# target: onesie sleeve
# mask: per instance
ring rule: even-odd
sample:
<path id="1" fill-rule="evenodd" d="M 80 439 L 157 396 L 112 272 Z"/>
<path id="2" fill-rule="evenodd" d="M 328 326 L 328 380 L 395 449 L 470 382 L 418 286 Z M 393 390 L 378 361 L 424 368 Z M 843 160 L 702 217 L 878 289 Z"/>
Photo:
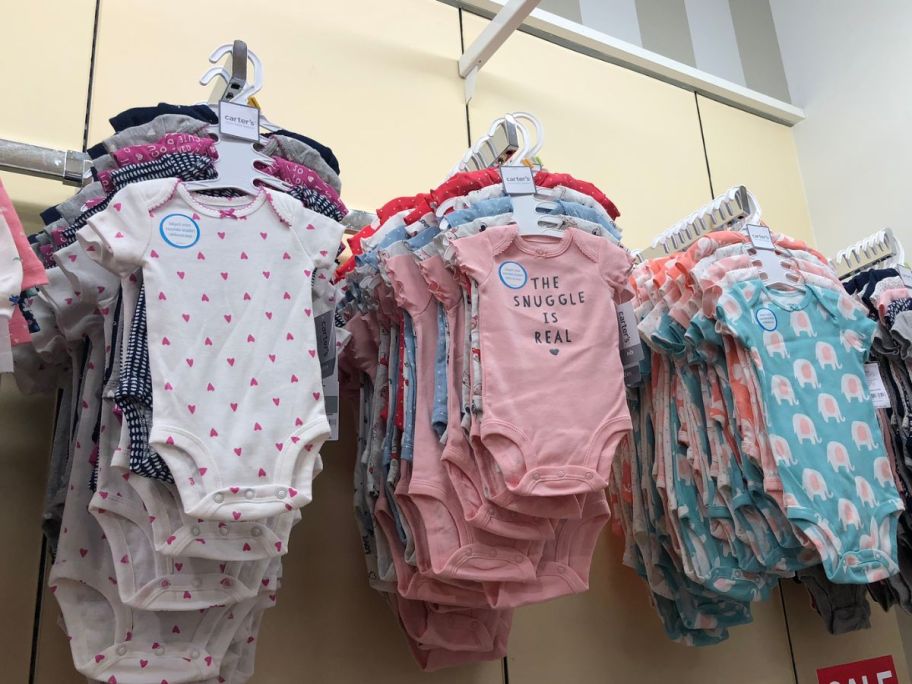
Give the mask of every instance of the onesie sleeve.
<path id="1" fill-rule="evenodd" d="M 736 338 L 748 348 L 758 346 L 750 333 L 754 330 L 753 326 L 743 324 L 747 319 L 752 318 L 753 314 L 737 286 L 725 289 L 716 302 L 715 316 L 718 323 L 717 331 L 724 334 L 728 334 Z"/>
<path id="2" fill-rule="evenodd" d="M 599 269 L 603 279 L 613 288 L 615 303 L 622 303 L 630 300 L 634 297 L 629 278 L 632 267 L 632 259 L 627 251 L 619 247 L 607 239 L 600 239 L 601 250 L 599 264 Z"/>
<path id="3" fill-rule="evenodd" d="M 419 315 L 425 311 L 432 298 L 426 282 L 421 275 L 416 262 L 411 254 L 390 257 L 385 263 L 397 304 L 414 317 Z"/>
<path id="4" fill-rule="evenodd" d="M 305 248 L 314 260 L 314 269 L 335 269 L 335 260 L 344 230 L 344 226 L 330 218 L 299 205 L 298 211 L 292 226 Z"/>
<path id="5" fill-rule="evenodd" d="M 490 241 L 493 231 L 484 231 L 479 233 L 454 240 L 451 244 L 454 254 L 454 260 L 456 267 L 466 275 L 479 283 L 483 282 L 490 274 L 494 265 L 494 251 Z"/>
<path id="6" fill-rule="evenodd" d="M 149 213 L 149 208 L 142 183 L 129 185 L 114 195 L 107 208 L 89 218 L 86 225 L 77 232 L 77 238 L 89 256 L 110 271 L 122 277 L 126 277 L 141 267 L 151 238 L 152 222 Z"/>
<path id="7" fill-rule="evenodd" d="M 840 325 L 859 334 L 864 356 L 866 356 L 873 342 L 877 327 L 877 323 L 869 318 L 865 306 L 853 297 L 844 292 L 826 288 L 815 287 L 811 285 L 806 285 L 813 288 L 820 301 L 830 314 Z"/>

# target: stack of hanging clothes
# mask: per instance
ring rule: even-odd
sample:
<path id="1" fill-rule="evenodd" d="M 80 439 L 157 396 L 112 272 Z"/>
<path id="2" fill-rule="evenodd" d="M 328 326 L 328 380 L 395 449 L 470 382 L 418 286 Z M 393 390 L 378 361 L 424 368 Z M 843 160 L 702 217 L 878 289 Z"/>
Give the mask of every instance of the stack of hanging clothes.
<path id="1" fill-rule="evenodd" d="M 896 522 L 903 507 L 891 470 L 891 454 L 866 389 L 864 363 L 876 330 L 860 305 L 847 296 L 826 259 L 799 241 L 773 234 L 777 253 L 786 259 L 799 284 L 781 289 L 768 281 L 746 234 L 726 231 L 704 236 L 683 252 L 643 262 L 633 271 L 640 335 L 650 351 L 642 365 L 643 384 L 629 391 L 635 433 L 614 463 L 612 501 L 626 539 L 625 562 L 648 582 L 656 609 L 670 638 L 691 645 L 713 644 L 728 638 L 727 628 L 751 621 L 750 602 L 764 599 L 781 578 L 799 573 L 809 584 L 816 580 L 807 570 L 822 565 L 811 593 L 821 605 L 826 597 L 822 582 L 859 586 L 897 573 Z M 868 608 L 861 593 L 840 602 L 839 630 L 866 626 Z"/>
<path id="2" fill-rule="evenodd" d="M 894 605 L 898 605 L 908 612 L 912 612 L 912 520 L 908 509 L 912 499 L 912 427 L 909 422 L 912 411 L 912 281 L 908 269 L 880 268 L 862 272 L 845 281 L 845 290 L 863 306 L 868 316 L 876 326 L 871 352 L 869 372 L 878 377 L 886 393 L 885 400 L 878 410 L 898 488 L 908 508 L 900 517 L 898 531 L 899 573 L 885 580 L 869 585 L 869 593 L 885 610 Z"/>
<path id="3" fill-rule="evenodd" d="M 18 377 L 25 390 L 59 389 L 60 397 L 45 507 L 45 531 L 54 560 L 49 580 L 63 616 L 76 668 L 89 678 L 105 682 L 244 682 L 252 675 L 257 634 L 264 610 L 274 605 L 290 531 L 311 499 L 311 480 L 322 470 L 319 447 L 329 434 L 315 321 L 321 313 L 332 318 L 336 295 L 329 283 L 343 232 L 338 161 L 327 147 L 286 130 L 268 136 L 264 151 L 273 158 L 264 170 L 289 184 L 288 194 L 261 187 L 254 198 L 230 189 L 191 193 L 186 182 L 214 178 L 217 147 L 205 132 L 216 116 L 209 107 L 161 106 L 128 110 L 111 120 L 117 133 L 92 150 L 96 180 L 67 201 L 44 212 L 45 230 L 30 238 L 49 280 L 27 303 L 36 321 L 31 344 L 16 348 Z"/>
<path id="4" fill-rule="evenodd" d="M 350 335 L 339 364 L 360 390 L 361 427 L 355 477 L 355 506 L 371 585 L 387 597 L 402 626 L 417 662 L 426 670 L 505 656 L 513 608 L 587 590 L 592 552 L 609 515 L 605 491 L 615 448 L 630 428 L 618 342 L 617 304 L 630 298 L 627 280 L 631 259 L 619 243 L 616 206 L 596 187 L 566 174 L 536 173 L 533 181 L 562 225 L 554 236 L 531 235 L 514 224 L 513 199 L 505 194 L 498 169 L 459 173 L 428 194 L 394 199 L 378 211 L 378 220 L 349 240 L 354 256 L 338 270 L 346 296 L 337 313 Z"/>

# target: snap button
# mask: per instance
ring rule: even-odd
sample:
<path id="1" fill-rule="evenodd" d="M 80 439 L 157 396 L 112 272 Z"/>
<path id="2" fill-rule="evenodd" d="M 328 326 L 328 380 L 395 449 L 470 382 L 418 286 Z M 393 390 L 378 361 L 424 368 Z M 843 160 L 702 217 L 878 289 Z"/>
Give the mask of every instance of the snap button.
<path id="1" fill-rule="evenodd" d="M 262 529 L 258 527 L 254 527 L 251 531 L 251 535 L 254 537 L 258 537 L 262 535 Z"/>
<path id="2" fill-rule="evenodd" d="M 286 497 L 287 493 L 286 489 L 282 488 L 278 488 L 276 491 L 276 497 L 281 499 Z"/>
<path id="3" fill-rule="evenodd" d="M 119 645 L 116 650 L 117 654 L 122 656 L 126 654 L 128 648 L 124 645 Z"/>
<path id="4" fill-rule="evenodd" d="M 493 467 L 494 467 L 494 469 L 497 473 L 501 473 L 502 472 L 500 467 L 496 462 Z"/>
<path id="5" fill-rule="evenodd" d="M 192 580 L 192 587 L 197 588 L 201 587 L 202 583 L 202 579 L 198 577 L 194 577 Z"/>
<path id="6" fill-rule="evenodd" d="M 153 650 L 154 654 L 158 656 L 163 656 L 165 653 L 165 648 L 160 646 L 157 648 Z"/>
<path id="7" fill-rule="evenodd" d="M 160 585 L 162 588 L 166 588 L 170 586 L 170 582 L 168 580 L 164 579 L 162 581 L 161 579 Z"/>
<path id="8" fill-rule="evenodd" d="M 593 478 L 593 473 L 589 472 L 588 471 L 585 475 L 585 478 L 588 480 L 592 480 Z"/>
<path id="9" fill-rule="evenodd" d="M 540 480 L 541 476 L 539 473 L 533 473 L 532 475 L 532 479 L 538 481 L 536 480 Z"/>
<path id="10" fill-rule="evenodd" d="M 489 488 L 486 486 L 483 487 L 483 492 L 485 496 L 486 497 L 488 497 L 490 495 Z"/>
<path id="11" fill-rule="evenodd" d="M 559 478 L 563 478 L 567 475 L 566 474 L 563 470 L 557 472 L 557 474 Z"/>
<path id="12" fill-rule="evenodd" d="M 245 498 L 250 499 L 254 498 L 255 494 L 253 489 L 246 489 L 244 493 Z"/>
<path id="13" fill-rule="evenodd" d="M 229 534 L 229 530 L 227 526 L 225 526 L 219 528 L 219 534 L 223 536 L 227 536 Z"/>
<path id="14" fill-rule="evenodd" d="M 557 572 L 560 574 L 565 574 L 566 570 L 567 569 L 563 566 L 559 566 L 561 565 L 557 566 Z"/>
<path id="15" fill-rule="evenodd" d="M 216 493 L 213 497 L 214 502 L 219 504 L 223 502 L 224 500 L 224 495 L 220 493 Z"/>
<path id="16" fill-rule="evenodd" d="M 189 654 L 192 660 L 193 659 L 199 658 L 200 654 L 200 651 L 196 649 L 192 649 Z"/>
<path id="17" fill-rule="evenodd" d="M 191 532 L 194 537 L 196 537 L 200 535 L 201 531 L 200 527 L 195 525 L 191 528 Z"/>

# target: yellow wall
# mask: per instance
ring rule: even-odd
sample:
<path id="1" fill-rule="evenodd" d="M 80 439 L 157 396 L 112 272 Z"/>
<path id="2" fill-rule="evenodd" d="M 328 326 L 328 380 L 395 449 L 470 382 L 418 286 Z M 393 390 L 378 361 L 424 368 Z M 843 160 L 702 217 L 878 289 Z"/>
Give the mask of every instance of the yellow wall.
<path id="1" fill-rule="evenodd" d="M 435 186 L 466 148 L 466 111 L 455 63 L 461 47 L 458 11 L 435 0 L 339 0 L 329 3 L 274 3 L 258 12 L 238 0 L 158 1 L 114 0 L 101 3 L 89 140 L 96 143 L 110 132 L 106 119 L 124 108 L 164 101 L 183 103 L 205 100 L 209 92 L 195 81 L 208 68 L 207 53 L 220 43 L 242 36 L 264 61 L 266 82 L 259 99 L 271 120 L 330 144 L 342 163 L 343 197 L 351 207 L 371 210 L 387 199 Z M 597 184 L 619 205 L 626 243 L 637 248 L 711 197 L 695 95 L 522 34 L 515 34 L 482 72 L 468 115 L 476 139 L 504 111 L 527 110 L 542 118 L 546 133 L 544 163 Z M 778 593 L 755 609 L 755 624 L 734 629 L 730 642 L 708 649 L 685 648 L 667 641 L 648 602 L 645 585 L 620 563 L 620 542 L 607 533 L 596 551 L 590 593 L 517 611 L 507 665 L 513 683 L 644 681 L 775 683 L 793 681 L 787 615 L 800 683 L 815 682 L 815 667 L 890 652 L 905 676 L 906 667 L 893 615 L 875 615 L 875 627 L 867 633 L 829 638 L 800 588 L 784 584 L 785 613 Z M 416 671 L 389 610 L 368 587 L 350 508 L 354 418 L 345 416 L 343 440 L 325 451 L 326 472 L 315 483 L 315 501 L 295 532 L 277 607 L 266 616 L 258 653 L 256 684 L 299 680 L 499 684 L 503 679 L 500 662 L 424 676 Z M 27 68 L 28 78 L 13 79 L 12 106 L 0 122 L 0 136 L 64 148 L 81 147 L 95 2 L 72 0 L 66 3 L 35 2 L 4 9 L 5 44 Z M 26 681 L 40 544 L 37 528 L 50 432 L 50 401 L 23 398 L 5 377 L 0 388 L 0 453 L 9 476 L 0 487 L 0 535 L 15 542 L 23 555 L 0 554 L 4 619 L 0 632 L 0 656 L 12 682 Z M 742 182 L 757 193 L 771 226 L 801 238 L 812 239 L 791 130 L 702 98 L 699 102 L 712 182 L 716 192 Z M 85 681 L 72 670 L 65 640 L 55 623 L 56 606 L 46 593 L 41 615 L 36 683 L 61 684 Z M 59 183 L 2 175 L 27 224 L 37 227 L 36 210 L 72 194 Z M 466 14 L 464 24 L 466 45 L 483 28 L 485 21 Z M 66 45 L 66 60 L 47 45 Z"/>

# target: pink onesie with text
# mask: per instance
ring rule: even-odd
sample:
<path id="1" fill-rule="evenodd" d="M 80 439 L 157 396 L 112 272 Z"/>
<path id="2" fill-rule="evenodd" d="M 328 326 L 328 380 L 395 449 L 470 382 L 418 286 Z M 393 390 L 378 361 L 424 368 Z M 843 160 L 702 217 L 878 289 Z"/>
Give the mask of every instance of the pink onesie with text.
<path id="1" fill-rule="evenodd" d="M 631 261 L 626 252 L 607 240 L 570 227 L 558 238 L 519 235 L 516 225 L 491 228 L 453 243 L 459 268 L 478 283 L 480 340 L 484 413 L 480 424 L 481 438 L 497 464 L 509 491 L 526 496 L 561 496 L 605 489 L 615 448 L 632 425 L 625 397 L 623 370 L 618 349 L 616 301 L 628 293 L 626 280 Z"/>

